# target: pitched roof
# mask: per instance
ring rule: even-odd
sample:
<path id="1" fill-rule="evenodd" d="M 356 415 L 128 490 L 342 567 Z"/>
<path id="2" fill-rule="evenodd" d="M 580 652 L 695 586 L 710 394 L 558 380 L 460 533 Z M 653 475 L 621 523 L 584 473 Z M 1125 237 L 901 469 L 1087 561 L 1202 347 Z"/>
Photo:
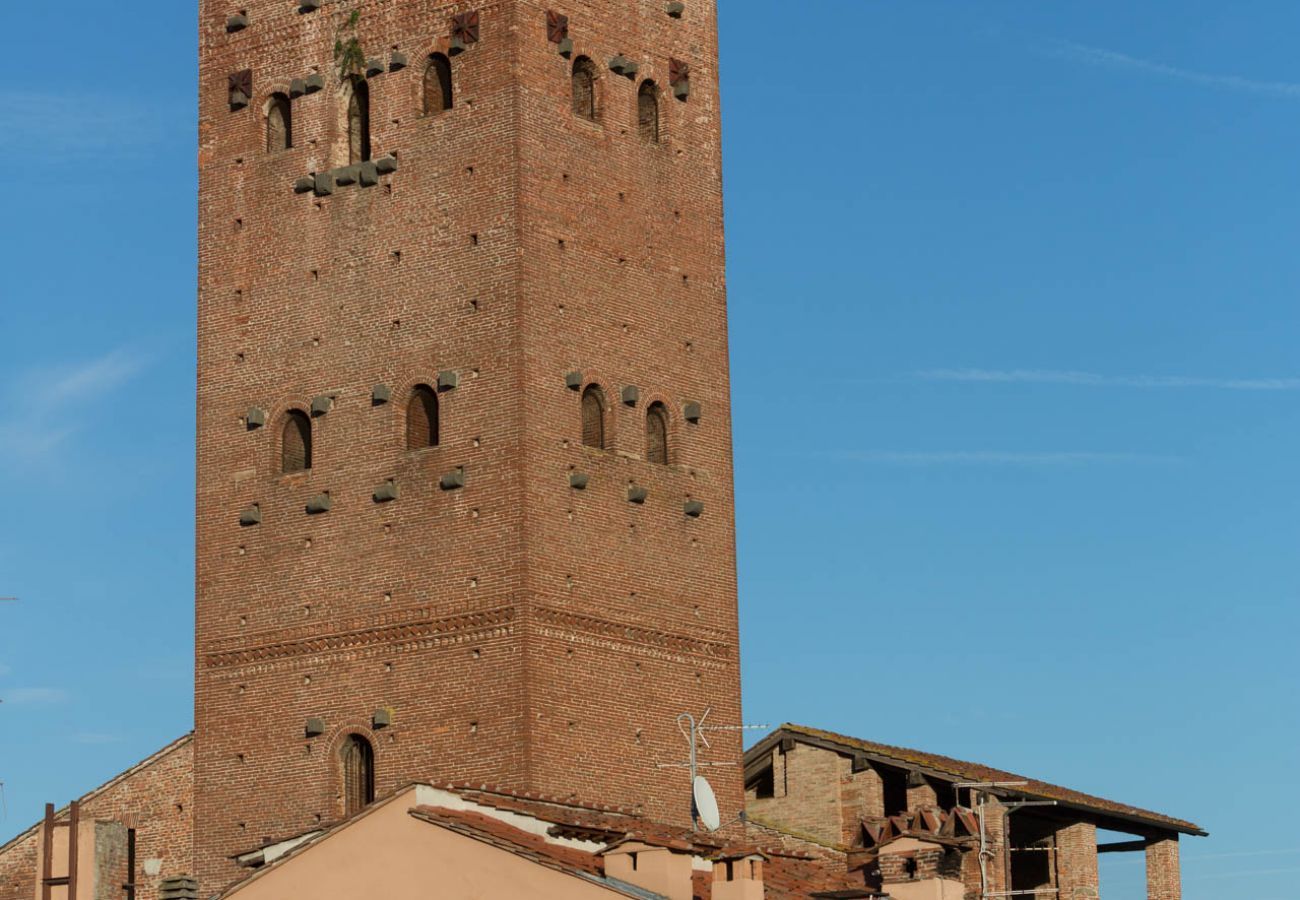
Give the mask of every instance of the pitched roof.
<path id="1" fill-rule="evenodd" d="M 147 769 L 178 750 L 187 746 L 193 741 L 194 733 L 190 731 L 136 764 L 78 798 L 79 804 L 86 805 L 109 790 L 142 771 Z M 21 841 L 35 835 L 42 825 L 38 822 L 0 845 L 0 853 L 3 853 Z M 70 806 L 65 806 L 55 811 L 56 820 L 64 820 L 68 814 Z"/>
<path id="2" fill-rule="evenodd" d="M 932 753 L 878 743 L 805 726 L 787 723 L 781 726 L 746 753 L 746 764 L 751 764 L 768 752 L 776 742 L 786 737 L 829 745 L 847 754 L 858 753 L 906 768 L 914 769 L 956 782 L 1024 782 L 1023 786 L 1014 787 L 1013 793 L 1055 801 L 1066 806 L 1164 831 L 1173 831 L 1196 836 L 1207 836 L 1207 832 L 1194 823 L 1001 770 L 983 764 L 963 761 Z"/>

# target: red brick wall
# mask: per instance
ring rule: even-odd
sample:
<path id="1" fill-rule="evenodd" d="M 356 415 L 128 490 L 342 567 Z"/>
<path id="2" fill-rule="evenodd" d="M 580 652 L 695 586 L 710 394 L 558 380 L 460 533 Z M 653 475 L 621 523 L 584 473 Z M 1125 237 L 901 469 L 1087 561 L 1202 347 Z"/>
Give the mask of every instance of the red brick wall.
<path id="1" fill-rule="evenodd" d="M 81 819 L 118 822 L 136 830 L 137 883 L 139 900 L 157 900 L 160 880 L 192 872 L 193 814 L 193 742 L 186 738 L 82 799 Z M 35 826 L 0 849 L 0 900 L 31 900 L 39 874 L 37 852 L 40 826 Z M 160 870 L 157 876 L 145 875 L 145 863 L 156 859 Z"/>
<path id="2" fill-rule="evenodd" d="M 1098 896 L 1099 880 L 1096 826 L 1090 823 L 1077 823 L 1058 830 L 1056 834 L 1056 874 L 1060 897 L 1064 900 L 1079 900 Z"/>
<path id="3" fill-rule="evenodd" d="M 1148 890 L 1148 900 L 1181 900 L 1180 850 L 1178 838 L 1175 836 L 1167 839 L 1147 841 L 1146 859 Z"/>
<path id="4" fill-rule="evenodd" d="M 714 4 L 694 1 L 681 21 L 666 16 L 661 0 L 565 1 L 577 50 L 598 62 L 601 123 L 576 120 L 569 106 L 569 64 L 545 38 L 545 5 L 522 1 L 366 0 L 302 15 L 284 0 L 243 0 L 250 27 L 228 35 L 225 22 L 236 6 L 203 0 L 200 25 L 200 235 L 196 700 L 199 869 L 205 894 L 239 874 L 224 858 L 341 815 L 337 746 L 351 730 L 373 738 L 380 793 L 411 779 L 476 780 L 633 806 L 679 822 L 689 817 L 689 785 L 681 770 L 655 768 L 688 756 L 674 716 L 713 707 L 712 723 L 738 723 L 740 707 Z M 330 198 L 293 194 L 294 179 L 335 166 L 344 105 L 331 54 L 346 9 L 360 9 L 356 33 L 368 58 L 406 53 L 410 67 L 370 79 L 374 156 L 398 152 L 401 168 L 374 187 L 340 186 Z M 670 57 L 692 64 L 690 102 L 663 96 L 664 143 L 647 147 L 635 135 L 635 84 L 605 66 L 617 52 L 633 58 L 666 90 Z M 452 61 L 456 108 L 434 119 L 418 114 L 423 58 L 445 46 L 453 12 L 478 10 L 482 40 Z M 442 446 L 408 454 L 402 441 L 404 396 L 446 369 L 460 374 L 460 388 L 442 395 Z M 292 477 L 277 473 L 279 427 L 285 411 L 329 394 L 334 408 L 314 421 L 314 469 Z M 262 114 L 269 95 L 318 70 L 327 88 L 293 101 L 294 150 L 266 155 Z M 571 370 L 606 388 L 612 451 L 580 447 L 579 395 L 564 384 Z M 642 460 L 645 409 L 656 400 L 669 407 L 673 466 L 654 466 Z M 725 818 L 741 810 L 740 767 L 712 770 Z M 247 110 L 229 110 L 227 79 L 251 68 L 254 96 Z M 719 732 L 707 760 L 739 762 L 740 736 Z M 401 498 L 380 506 L 370 495 L 386 479 L 396 479 Z M 367 726 L 376 708 L 393 708 L 394 725 L 375 734 Z M 465 488 L 440 491 L 440 476 L 464 466 Z M 249 431 L 241 419 L 251 407 L 267 411 L 268 426 Z M 328 733 L 310 741 L 302 730 L 308 717 L 324 718 Z M 332 511 L 308 517 L 307 501 L 328 491 Z M 240 510 L 257 503 L 263 524 L 240 528 Z M 393 387 L 394 403 L 372 406 L 373 385 Z M 649 488 L 644 506 L 627 502 L 628 482 Z M 683 421 L 686 401 L 703 404 L 700 425 Z M 635 409 L 618 402 L 626 385 L 641 389 Z M 682 511 L 688 497 L 707 504 L 697 520 Z M 571 471 L 589 475 L 586 492 L 569 488 Z"/>

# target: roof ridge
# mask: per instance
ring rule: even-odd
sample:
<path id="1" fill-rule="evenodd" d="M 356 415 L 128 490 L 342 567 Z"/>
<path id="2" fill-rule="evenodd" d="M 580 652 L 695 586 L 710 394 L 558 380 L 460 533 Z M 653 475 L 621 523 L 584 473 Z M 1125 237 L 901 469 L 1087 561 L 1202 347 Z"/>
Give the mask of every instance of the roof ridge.
<path id="1" fill-rule="evenodd" d="M 135 764 L 77 798 L 75 802 L 82 804 L 89 802 L 126 779 L 148 767 L 193 740 L 195 731 L 191 730 Z M 43 823 L 39 821 L 0 845 L 0 855 L 27 837 L 36 833 Z M 68 812 L 70 808 L 69 804 L 56 809 L 55 814 L 56 819 Z"/>

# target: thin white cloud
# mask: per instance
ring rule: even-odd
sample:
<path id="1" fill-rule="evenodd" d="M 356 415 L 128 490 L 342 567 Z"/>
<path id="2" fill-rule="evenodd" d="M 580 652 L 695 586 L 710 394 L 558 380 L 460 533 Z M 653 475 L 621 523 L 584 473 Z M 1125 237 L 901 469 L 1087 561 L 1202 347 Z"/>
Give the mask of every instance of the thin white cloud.
<path id="1" fill-rule="evenodd" d="M 58 162 L 134 158 L 141 156 L 149 146 L 157 144 L 163 136 L 163 122 L 183 120 L 118 95 L 66 93 L 9 88 L 0 90 L 0 150 L 8 154 L 37 152 Z"/>
<path id="2" fill-rule="evenodd" d="M 0 419 L 0 461 L 33 460 L 48 456 L 76 431 L 69 421 L 81 421 L 81 417 L 73 419 L 66 415 L 69 406 L 91 395 L 102 396 L 121 388 L 142 371 L 147 361 L 137 354 L 119 349 L 93 359 L 66 364 L 60 367 L 35 369 L 20 375 L 3 391 L 6 411 Z"/>
<path id="3" fill-rule="evenodd" d="M 48 687 L 25 687 L 11 689 L 0 695 L 0 700 L 9 705 L 23 705 L 44 706 L 65 703 L 70 697 L 64 689 Z"/>
<path id="4" fill-rule="evenodd" d="M 1098 47 L 1068 42 L 1061 42 L 1048 47 L 1048 53 L 1088 65 L 1137 72 L 1212 88 L 1232 90 L 1290 100 L 1300 99 L 1300 83 L 1258 80 L 1235 75 L 1205 73 Z"/>
<path id="5" fill-rule="evenodd" d="M 1177 457 L 1144 454 L 1083 451 L 1058 451 L 1036 452 L 1006 451 L 864 451 L 833 454 L 835 458 L 856 462 L 916 466 L 942 466 L 946 465 L 1027 467 L 1046 466 L 1073 466 L 1095 464 L 1164 464 L 1181 462 Z"/>
<path id="6" fill-rule="evenodd" d="M 1092 387 L 1156 389 L 1207 389 L 1237 391 L 1300 391 L 1300 378 L 1292 377 L 1266 378 L 1227 378 L 1147 375 L 1117 376 L 1084 371 L 1062 370 L 996 370 L 969 368 L 965 369 L 939 369 L 925 370 L 915 373 L 915 377 L 929 381 L 1004 384 L 1053 384 Z"/>

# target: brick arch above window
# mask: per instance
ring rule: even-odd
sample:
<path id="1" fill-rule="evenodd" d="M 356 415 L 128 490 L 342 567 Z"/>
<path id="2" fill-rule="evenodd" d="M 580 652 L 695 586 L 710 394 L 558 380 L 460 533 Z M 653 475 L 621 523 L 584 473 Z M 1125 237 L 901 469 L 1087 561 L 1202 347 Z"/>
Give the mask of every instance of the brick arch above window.
<path id="1" fill-rule="evenodd" d="M 266 151 L 271 154 L 293 148 L 293 106 L 288 94 L 278 92 L 271 95 L 266 106 Z"/>
<path id="2" fill-rule="evenodd" d="M 313 466 L 314 444 L 312 420 L 304 410 L 293 408 L 283 414 L 279 432 L 278 449 L 281 474 L 292 474 L 309 471 Z"/>
<path id="3" fill-rule="evenodd" d="M 641 83 L 637 93 L 637 119 L 639 136 L 646 143 L 657 144 L 661 142 L 662 129 L 659 90 L 657 85 L 653 80 L 647 79 Z"/>
<path id="4" fill-rule="evenodd" d="M 598 77 L 598 68 L 592 59 L 586 56 L 578 56 L 573 63 L 571 73 L 571 101 L 574 114 L 589 121 L 598 121 L 597 87 Z"/>
<path id="5" fill-rule="evenodd" d="M 670 429 L 670 419 L 667 404 L 656 400 L 647 407 L 645 426 L 645 457 L 648 462 L 660 465 L 667 465 L 671 464 Z"/>
<path id="6" fill-rule="evenodd" d="M 586 385 L 581 396 L 581 419 L 582 441 L 584 446 L 602 450 L 609 449 L 609 440 L 605 391 L 596 383 Z"/>
<path id="7" fill-rule="evenodd" d="M 417 384 L 411 390 L 408 396 L 405 412 L 405 424 L 406 446 L 407 450 L 420 450 L 438 446 L 440 442 L 440 402 L 436 390 L 428 384 Z"/>
<path id="8" fill-rule="evenodd" d="M 422 109 L 425 116 L 437 116 L 454 108 L 454 94 L 452 64 L 449 56 L 441 52 L 436 52 L 429 55 L 426 60 L 422 84 Z"/>

